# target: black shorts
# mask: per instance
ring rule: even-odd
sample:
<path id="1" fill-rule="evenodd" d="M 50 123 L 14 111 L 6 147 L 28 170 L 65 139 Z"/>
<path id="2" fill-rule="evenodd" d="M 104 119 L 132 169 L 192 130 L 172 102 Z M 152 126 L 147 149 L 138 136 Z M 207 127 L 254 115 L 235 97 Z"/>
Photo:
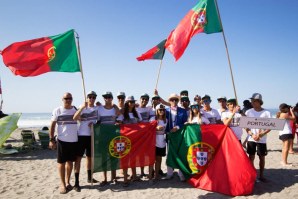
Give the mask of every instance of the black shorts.
<path id="1" fill-rule="evenodd" d="M 255 155 L 256 151 L 258 156 L 266 156 L 267 154 L 267 145 L 264 143 L 257 143 L 252 141 L 248 141 L 247 144 L 247 153 L 250 155 Z"/>
<path id="2" fill-rule="evenodd" d="M 86 151 L 86 155 L 87 157 L 91 157 L 91 136 L 78 136 L 78 140 L 77 151 L 76 155 L 82 157 Z"/>
<path id="3" fill-rule="evenodd" d="M 58 140 L 57 141 L 57 149 L 58 147 L 57 154 L 57 162 L 60 163 L 64 163 L 68 161 L 74 162 L 76 159 L 76 152 L 77 142 L 65 142 Z"/>
<path id="4" fill-rule="evenodd" d="M 166 156 L 166 147 L 162 148 L 156 147 L 156 156 L 161 156 L 162 157 Z"/>
<path id="5" fill-rule="evenodd" d="M 292 139 L 294 139 L 294 138 L 293 134 L 282 134 L 284 135 L 280 135 L 279 138 L 280 140 L 284 141 Z"/>

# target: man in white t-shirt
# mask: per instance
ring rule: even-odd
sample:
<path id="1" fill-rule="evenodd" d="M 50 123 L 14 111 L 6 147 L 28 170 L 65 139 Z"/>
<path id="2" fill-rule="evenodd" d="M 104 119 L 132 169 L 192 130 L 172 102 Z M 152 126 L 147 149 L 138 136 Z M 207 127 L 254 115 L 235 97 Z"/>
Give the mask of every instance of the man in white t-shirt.
<path id="1" fill-rule="evenodd" d="M 259 175 L 259 180 L 263 182 L 264 182 L 268 181 L 264 178 L 265 158 L 266 154 L 267 156 L 267 147 L 266 143 L 267 135 L 270 131 L 271 130 L 261 129 L 249 129 L 247 128 L 246 130 L 249 136 L 247 146 L 247 153 L 249 154 L 249 158 L 253 165 L 254 165 L 255 154 L 256 152 L 259 157 L 259 168 L 260 166 Z M 263 103 L 262 96 L 262 95 L 258 93 L 254 93 L 250 99 L 252 104 L 253 108 L 246 111 L 245 115 L 248 117 L 267 118 L 271 118 L 271 115 L 269 111 L 262 108 Z"/>
<path id="2" fill-rule="evenodd" d="M 77 111 L 74 116 L 74 120 L 80 121 L 79 122 L 78 137 L 77 156 L 75 164 L 75 184 L 73 189 L 78 192 L 80 192 L 81 188 L 79 184 L 79 176 L 80 170 L 81 160 L 84 154 L 86 154 L 87 160 L 86 162 L 87 172 L 88 177 L 87 180 L 88 183 L 97 183 L 98 181 L 94 179 L 92 179 L 91 172 L 91 164 L 92 166 L 91 157 L 91 126 L 97 122 L 98 114 L 98 106 L 95 106 L 95 102 L 97 95 L 94 91 L 90 91 L 87 95 L 87 102 L 86 102 L 82 105 L 80 107 Z"/>
<path id="3" fill-rule="evenodd" d="M 140 105 L 137 109 L 136 107 L 137 112 L 139 112 L 142 118 L 142 122 L 149 122 L 150 118 L 155 115 L 154 111 L 153 111 L 151 106 L 147 106 L 150 98 L 148 94 L 146 93 L 145 93 L 141 95 L 140 100 Z"/>
<path id="4" fill-rule="evenodd" d="M 222 113 L 228 111 L 227 104 L 227 98 L 224 96 L 220 96 L 222 97 L 217 98 L 218 103 L 220 108 L 218 109 L 217 109 L 221 117 L 222 115 Z"/>
<path id="5" fill-rule="evenodd" d="M 236 99 L 229 99 L 228 101 L 227 99 L 227 104 L 228 110 L 222 113 L 221 118 L 224 124 L 225 125 L 230 127 L 235 135 L 241 144 L 241 139 L 243 132 L 242 133 L 242 128 L 239 127 L 239 123 L 241 116 L 240 112 L 239 114 L 240 106 L 237 106 Z"/>
<path id="6" fill-rule="evenodd" d="M 203 104 L 202 113 L 210 122 L 210 124 L 220 124 L 222 123 L 220 115 L 216 109 L 211 108 L 210 104 L 212 100 L 211 99 L 209 95 L 206 95 L 202 97 Z"/>
<path id="7" fill-rule="evenodd" d="M 77 135 L 78 128 L 77 127 L 77 122 L 73 120 L 73 117 L 76 112 L 76 108 L 72 104 L 73 99 L 71 93 L 64 93 L 62 100 L 64 105 L 54 109 L 52 115 L 50 129 L 50 133 L 49 138 L 50 136 L 49 149 L 56 149 L 56 142 L 54 136 L 55 129 L 57 123 L 57 145 L 58 151 L 57 156 L 58 170 L 61 182 L 59 190 L 60 190 L 60 194 L 65 194 L 73 188 L 70 184 L 70 178 L 73 166 L 73 163 L 76 159 L 76 150 L 78 138 Z"/>

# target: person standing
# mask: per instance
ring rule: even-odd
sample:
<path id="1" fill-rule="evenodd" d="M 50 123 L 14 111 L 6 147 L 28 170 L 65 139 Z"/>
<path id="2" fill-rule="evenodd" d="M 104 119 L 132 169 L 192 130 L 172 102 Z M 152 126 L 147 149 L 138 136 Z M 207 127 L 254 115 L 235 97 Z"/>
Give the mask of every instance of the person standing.
<path id="1" fill-rule="evenodd" d="M 58 169 L 60 180 L 60 194 L 65 194 L 72 189 L 70 182 L 71 173 L 73 168 L 73 163 L 76 159 L 76 150 L 78 138 L 77 133 L 78 129 L 77 126 L 77 122 L 73 120 L 74 115 L 76 112 L 76 107 L 72 106 L 72 102 L 73 98 L 71 93 L 64 93 L 62 100 L 64 105 L 54 109 L 52 115 L 50 129 L 50 134 L 49 149 L 56 149 L 56 144 L 54 136 L 55 129 L 57 124 L 57 157 Z"/>
<path id="2" fill-rule="evenodd" d="M 223 123 L 221 122 L 221 118 L 219 112 L 215 109 L 211 108 L 210 104 L 212 100 L 211 99 L 209 95 L 206 95 L 202 97 L 203 104 L 202 113 L 210 122 L 210 124 L 219 124 Z"/>
<path id="3" fill-rule="evenodd" d="M 170 107 L 166 109 L 166 117 L 168 122 L 166 128 L 166 132 L 167 134 L 175 132 L 180 129 L 183 128 L 185 122 L 187 122 L 187 114 L 186 110 L 180 107 L 178 107 L 179 97 L 177 94 L 171 94 L 168 99 L 170 104 Z M 167 167 L 167 174 L 166 179 L 171 179 L 173 176 L 174 169 L 168 166 Z M 180 170 L 179 171 L 178 175 L 180 179 L 180 181 L 185 181 L 185 178 Z"/>
<path id="4" fill-rule="evenodd" d="M 287 160 L 289 152 L 290 152 L 291 146 L 293 143 L 293 136 L 292 132 L 291 121 L 294 121 L 295 119 L 293 108 L 288 105 L 284 103 L 282 103 L 281 105 L 280 103 L 279 110 L 280 110 L 279 119 L 285 119 L 286 121 L 284 128 L 282 131 L 279 131 L 279 139 L 282 140 L 283 144 L 282 151 L 282 163 L 281 161 L 282 166 L 292 166 L 292 164 L 289 164 Z"/>
<path id="5" fill-rule="evenodd" d="M 94 179 L 92 179 L 91 172 L 91 163 L 92 165 L 91 158 L 91 126 L 97 122 L 98 114 L 98 106 L 95 106 L 95 102 L 97 95 L 94 91 L 90 91 L 87 95 L 87 102 L 86 102 L 80 106 L 80 107 L 76 112 L 73 118 L 75 120 L 79 121 L 78 137 L 77 156 L 76 158 L 74 172 L 75 170 L 75 184 L 73 188 L 75 191 L 80 192 L 81 188 L 79 184 L 79 179 L 81 160 L 84 154 L 86 153 L 87 161 L 86 160 L 87 176 L 88 174 L 87 182 L 90 183 L 97 183 L 98 181 Z"/>
<path id="6" fill-rule="evenodd" d="M 221 118 L 224 124 L 225 125 L 230 127 L 235 135 L 241 144 L 241 139 L 243 132 L 242 133 L 242 128 L 239 127 L 240 117 L 241 119 L 241 114 L 239 113 L 240 107 L 241 106 L 237 106 L 237 104 L 236 99 L 231 99 L 227 100 L 228 111 L 222 113 Z"/>
<path id="7" fill-rule="evenodd" d="M 265 162 L 265 157 L 267 154 L 267 135 L 270 131 L 271 130 L 261 129 L 252 129 L 246 128 L 246 131 L 249 136 L 247 144 L 247 153 L 249 154 L 249 158 L 253 166 L 254 164 L 255 155 L 256 151 L 259 158 L 259 177 L 258 179 L 263 182 L 267 182 L 267 180 L 264 176 Z M 252 106 L 253 108 L 248 110 L 245 114 L 247 117 L 266 118 L 271 118 L 271 115 L 269 111 L 262 108 L 263 103 L 262 96 L 262 95 L 258 93 L 254 93 L 250 99 L 251 99 Z"/>
<path id="8" fill-rule="evenodd" d="M 219 113 L 221 117 L 222 115 L 222 113 L 228 111 L 227 104 L 227 98 L 223 96 L 218 98 L 217 99 L 217 100 L 219 104 L 220 108 L 218 110 Z"/>

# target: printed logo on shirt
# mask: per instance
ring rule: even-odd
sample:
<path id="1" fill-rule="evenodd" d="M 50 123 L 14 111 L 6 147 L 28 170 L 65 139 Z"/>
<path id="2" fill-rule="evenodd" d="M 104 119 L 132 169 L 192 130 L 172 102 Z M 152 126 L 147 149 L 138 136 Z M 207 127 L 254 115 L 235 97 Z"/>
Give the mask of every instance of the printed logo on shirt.
<path id="1" fill-rule="evenodd" d="M 199 174 L 203 172 L 205 170 L 212 159 L 214 155 L 215 150 L 214 149 L 212 146 L 204 142 L 197 142 L 189 147 L 188 151 L 187 158 L 189 165 L 190 169 L 191 169 L 193 174 Z"/>
<path id="2" fill-rule="evenodd" d="M 61 115 L 57 117 L 57 123 L 58 125 L 73 124 L 77 124 L 77 122 L 73 120 L 73 116 L 75 115 Z"/>
<path id="3" fill-rule="evenodd" d="M 83 113 L 81 116 L 81 121 L 86 121 L 97 120 L 98 116 L 97 115 L 97 111 L 93 111 L 89 113 Z"/>
<path id="4" fill-rule="evenodd" d="M 109 145 L 109 149 L 110 155 L 116 158 L 121 158 L 125 156 L 130 152 L 131 148 L 131 142 L 127 137 L 123 136 L 117 136 L 111 141 Z"/>

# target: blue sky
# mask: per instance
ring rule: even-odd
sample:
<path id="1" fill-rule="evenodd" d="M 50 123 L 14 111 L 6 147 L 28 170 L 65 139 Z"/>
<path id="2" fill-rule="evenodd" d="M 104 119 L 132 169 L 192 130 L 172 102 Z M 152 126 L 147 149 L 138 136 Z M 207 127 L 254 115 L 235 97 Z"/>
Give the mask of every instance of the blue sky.
<path id="1" fill-rule="evenodd" d="M 97 92 L 99 101 L 103 102 L 101 94 L 107 91 L 112 91 L 115 96 L 118 91 L 123 91 L 138 98 L 145 92 L 152 95 L 155 85 L 159 64 L 158 60 L 150 60 L 143 62 L 136 61 L 136 57 L 148 50 L 167 37 L 185 15 L 197 2 L 196 0 L 92 0 L 81 1 L 77 0 L 59 1 L 31 0 L 23 1 L 13 0 L 7 1 L 1 0 L 0 11 L 1 15 L 0 26 L 0 50 L 14 42 L 59 34 L 71 29 L 75 29 L 79 33 L 83 68 L 85 79 L 86 91 L 93 90 Z M 255 92 L 263 94 L 264 108 L 278 108 L 279 104 L 284 102 L 293 105 L 298 102 L 297 84 L 298 42 L 298 1 L 294 0 L 277 1 L 265 0 L 236 1 L 232 0 L 217 0 L 229 49 L 237 93 L 240 104 Z M 234 97 L 232 83 L 222 33 L 208 34 L 199 34 L 194 37 L 180 60 L 176 62 L 171 54 L 167 50 L 164 58 L 158 88 L 160 95 L 166 99 L 171 93 L 178 93 L 182 90 L 187 89 L 192 99 L 195 94 L 209 94 L 213 99 L 212 106 L 218 108 L 216 98 L 223 95 L 229 98 Z M 26 78 L 13 75 L 0 59 L 0 73 L 4 100 L 3 111 L 8 113 L 17 112 L 50 112 L 56 107 L 60 105 L 63 93 L 67 91 L 72 92 L 74 99 L 74 105 L 78 106 L 84 101 L 81 77 L 80 73 L 47 73 L 39 76 Z"/>

